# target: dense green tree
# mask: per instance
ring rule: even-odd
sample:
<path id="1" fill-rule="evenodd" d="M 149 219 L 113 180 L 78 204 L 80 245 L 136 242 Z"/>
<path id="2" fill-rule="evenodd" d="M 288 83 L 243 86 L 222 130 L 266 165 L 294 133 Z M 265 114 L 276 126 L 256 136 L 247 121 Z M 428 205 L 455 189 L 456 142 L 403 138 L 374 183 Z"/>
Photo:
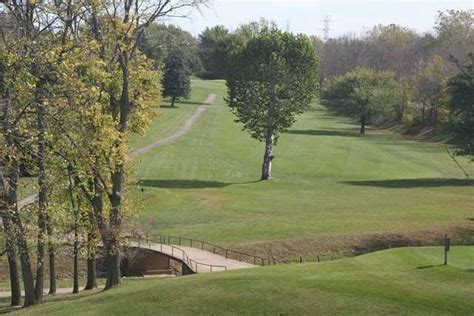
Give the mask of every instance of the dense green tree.
<path id="1" fill-rule="evenodd" d="M 210 28 L 206 28 L 199 36 L 200 41 L 199 46 L 199 52 L 203 68 L 202 77 L 209 79 L 222 79 L 226 77 L 230 55 L 237 45 L 238 37 L 232 35 L 228 29 L 221 25 Z"/>
<path id="2" fill-rule="evenodd" d="M 448 88 L 450 99 L 450 104 L 452 112 L 452 118 L 450 124 L 451 128 L 450 129 L 458 146 L 457 154 L 462 155 L 467 155 L 474 159 L 474 53 L 469 54 L 470 62 L 461 68 L 459 73 L 448 81 Z"/>
<path id="3" fill-rule="evenodd" d="M 183 98 L 188 98 L 191 91 L 191 78 L 190 80 L 191 73 L 188 61 L 182 51 L 178 50 L 174 50 L 168 54 L 165 60 L 165 69 L 163 80 L 163 96 L 171 98 L 171 106 L 174 107 L 176 99 Z"/>
<path id="4" fill-rule="evenodd" d="M 393 72 L 387 71 L 378 72 L 370 69 L 359 68 L 335 78 L 326 86 L 323 95 L 324 100 L 329 107 L 338 112 L 356 118 L 360 123 L 360 134 L 365 134 L 366 124 L 375 123 L 381 118 L 388 107 L 393 106 L 398 102 L 398 97 L 394 90 L 396 87 L 396 83 Z"/>
<path id="5" fill-rule="evenodd" d="M 311 42 L 305 35 L 294 35 L 276 30 L 263 31 L 263 32 L 249 40 L 248 44 L 233 54 L 229 76 L 227 81 L 228 93 L 227 102 L 236 116 L 236 121 L 243 123 L 243 128 L 250 132 L 252 138 L 265 142 L 265 150 L 263 160 L 261 180 L 271 179 L 271 169 L 273 157 L 273 147 L 277 142 L 279 135 L 290 127 L 295 121 L 296 116 L 308 108 L 316 93 L 317 87 L 317 72 L 318 60 Z"/>
<path id="6" fill-rule="evenodd" d="M 201 66 L 198 51 L 198 47 L 199 43 L 198 39 L 193 36 L 188 32 L 183 30 L 179 27 L 171 24 L 169 25 L 154 23 L 144 31 L 143 36 L 140 37 L 138 43 L 139 48 L 147 57 L 156 61 L 159 63 L 163 63 L 170 52 L 177 50 L 181 51 L 188 61 L 191 69 L 194 73 L 199 73 L 201 70 Z"/>

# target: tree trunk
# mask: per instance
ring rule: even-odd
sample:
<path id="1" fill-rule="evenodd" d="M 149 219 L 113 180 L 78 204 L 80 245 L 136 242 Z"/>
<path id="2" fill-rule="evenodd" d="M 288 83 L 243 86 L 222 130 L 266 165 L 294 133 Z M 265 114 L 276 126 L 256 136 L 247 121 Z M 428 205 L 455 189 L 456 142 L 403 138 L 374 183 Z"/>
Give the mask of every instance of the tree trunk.
<path id="1" fill-rule="evenodd" d="M 12 222 L 16 228 L 15 234 L 20 258 L 23 283 L 25 293 L 24 302 L 24 307 L 36 304 L 34 280 L 26 235 L 26 231 L 23 225 L 17 204 L 17 187 L 19 168 L 18 162 L 16 160 L 11 163 L 13 164 L 11 173 L 9 177 L 9 205 L 15 205 L 12 215 Z"/>
<path id="2" fill-rule="evenodd" d="M 107 251 L 108 251 L 107 258 L 107 277 L 106 284 L 104 290 L 107 290 L 119 285 L 120 283 L 120 256 L 118 250 L 114 250 L 112 244 Z"/>
<path id="3" fill-rule="evenodd" d="M 120 212 L 123 172 L 123 165 L 119 165 L 112 176 L 112 193 L 110 196 L 111 205 L 109 223 L 109 236 L 107 236 L 106 248 L 107 264 L 107 279 L 105 289 L 109 289 L 120 284 L 120 259 L 119 236 L 121 225 L 121 216 Z"/>
<path id="4" fill-rule="evenodd" d="M 87 259 L 87 282 L 84 290 L 89 290 L 97 288 L 96 277 L 96 259 L 95 261 L 96 253 L 96 236 L 95 231 L 96 233 L 97 225 L 95 219 L 94 212 L 90 211 L 88 215 L 89 219 L 89 231 L 87 237 L 87 252 L 88 250 Z"/>
<path id="5" fill-rule="evenodd" d="M 272 161 L 274 157 L 273 154 L 273 136 L 269 134 L 266 138 L 265 146 L 265 150 L 263 159 L 262 172 L 261 180 L 268 180 L 272 178 L 271 172 L 272 166 Z"/>
<path id="6" fill-rule="evenodd" d="M 21 294 L 20 277 L 18 269 L 17 257 L 17 253 L 14 242 L 14 233 L 13 233 L 9 216 L 6 215 L 2 217 L 5 237 L 6 249 L 8 260 L 10 278 L 11 292 L 11 306 L 19 306 L 21 303 Z"/>
<path id="7" fill-rule="evenodd" d="M 44 280 L 45 258 L 45 243 L 47 227 L 47 195 L 46 172 L 46 155 L 45 126 L 45 108 L 43 103 L 39 101 L 37 103 L 37 120 L 38 142 L 37 156 L 38 172 L 38 185 L 39 189 L 38 198 L 38 203 L 39 207 L 38 214 L 38 229 L 37 252 L 37 267 L 36 274 L 35 297 L 37 302 L 41 302 L 43 300 Z"/>
<path id="8" fill-rule="evenodd" d="M 79 247 L 78 232 L 77 225 L 75 225 L 74 234 L 74 238 L 73 259 L 73 294 L 75 294 L 79 293 Z"/>
<path id="9" fill-rule="evenodd" d="M 363 116 L 362 116 L 360 121 L 361 125 L 360 130 L 360 134 L 363 135 L 365 134 L 366 118 Z"/>
<path id="10" fill-rule="evenodd" d="M 176 96 L 173 95 L 172 98 L 171 107 L 174 107 L 175 105 Z"/>
<path id="11" fill-rule="evenodd" d="M 96 275 L 96 261 L 94 257 L 87 259 L 87 282 L 85 287 L 84 290 L 91 290 L 97 288 Z"/>
<path id="12" fill-rule="evenodd" d="M 49 294 L 56 294 L 57 289 L 56 282 L 56 276 L 55 255 L 55 248 L 52 241 L 52 237 L 53 233 L 52 224 L 49 217 L 48 216 L 47 222 L 48 242 L 49 266 L 49 277 L 50 283 Z"/>
<path id="13" fill-rule="evenodd" d="M 425 103 L 423 100 L 422 105 L 422 119 L 421 121 L 423 127 L 425 124 Z"/>
<path id="14" fill-rule="evenodd" d="M 21 297 L 20 278 L 18 270 L 17 253 L 15 246 L 14 233 L 11 225 L 10 212 L 10 206 L 8 202 L 8 185 L 3 175 L 3 169 L 0 165 L 0 212 L 2 212 L 2 217 L 1 215 L 4 231 L 5 244 L 9 268 L 11 291 L 11 306 L 17 306 L 21 304 Z"/>
<path id="15" fill-rule="evenodd" d="M 16 242 L 18 252 L 20 259 L 22 275 L 25 293 L 24 306 L 35 305 L 34 288 L 34 283 L 30 257 L 28 249 L 28 243 L 26 239 L 26 232 L 21 219 L 18 208 L 17 190 L 19 173 L 19 163 L 17 158 L 13 157 L 10 166 L 11 169 L 8 175 L 8 179 L 7 204 L 12 207 L 10 215 L 11 221 L 13 225 L 12 229 Z M 3 105 L 3 132 L 6 143 L 10 146 L 15 147 L 15 142 L 10 124 L 11 118 L 10 93 L 10 89 L 6 89 Z"/>

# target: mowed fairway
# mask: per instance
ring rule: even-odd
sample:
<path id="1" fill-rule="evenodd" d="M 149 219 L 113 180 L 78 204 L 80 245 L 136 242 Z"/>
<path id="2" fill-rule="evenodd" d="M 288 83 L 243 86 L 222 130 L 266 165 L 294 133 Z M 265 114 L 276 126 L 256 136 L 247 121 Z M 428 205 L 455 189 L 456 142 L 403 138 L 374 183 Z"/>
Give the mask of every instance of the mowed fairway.
<path id="1" fill-rule="evenodd" d="M 447 267 L 438 265 L 442 259 L 442 247 L 394 249 L 357 257 L 322 263 L 273 266 L 211 274 L 206 274 L 163 280 L 127 281 L 119 288 L 101 294 L 72 299 L 23 310 L 20 314 L 69 315 L 215 315 L 317 315 L 321 314 L 368 315 L 406 314 L 413 315 L 470 315 L 474 309 L 474 274 L 471 269 L 474 258 L 474 247 L 454 247 L 451 252 L 451 265 Z"/>
<path id="2" fill-rule="evenodd" d="M 137 168 L 142 190 L 139 194 L 140 221 L 157 233 L 192 237 L 226 245 L 235 245 L 258 241 L 310 237 L 417 231 L 428 229 L 443 229 L 450 226 L 468 224 L 474 215 L 474 188 L 462 181 L 462 174 L 445 152 L 442 144 L 405 140 L 387 131 L 369 130 L 367 136 L 358 136 L 358 127 L 344 118 L 332 116 L 321 106 L 316 104 L 306 113 L 301 116 L 293 128 L 281 137 L 275 151 L 274 180 L 267 182 L 259 182 L 263 145 L 249 137 L 234 120 L 224 101 L 225 86 L 223 81 L 195 81 L 192 102 L 200 103 L 212 92 L 219 95 L 217 100 L 196 123 L 191 132 L 173 143 L 159 147 L 137 158 Z M 195 108 L 195 104 L 180 104 L 178 109 L 163 108 L 150 133 L 135 143 L 135 147 L 171 133 Z M 470 171 L 474 171 L 473 166 L 461 159 L 461 163 Z"/>

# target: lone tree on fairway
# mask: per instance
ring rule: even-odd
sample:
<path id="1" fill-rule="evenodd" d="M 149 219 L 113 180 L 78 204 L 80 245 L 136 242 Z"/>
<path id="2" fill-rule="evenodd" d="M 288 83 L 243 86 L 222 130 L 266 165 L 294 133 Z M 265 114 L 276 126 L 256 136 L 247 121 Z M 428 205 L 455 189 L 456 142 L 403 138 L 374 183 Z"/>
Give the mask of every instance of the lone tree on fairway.
<path id="1" fill-rule="evenodd" d="M 260 141 L 265 141 L 265 154 L 264 152 L 261 180 L 271 179 L 271 169 L 273 156 L 273 147 L 277 142 L 279 134 L 287 130 L 295 121 L 295 117 L 308 108 L 316 93 L 317 87 L 317 72 L 318 60 L 310 40 L 304 35 L 294 35 L 273 29 L 266 30 L 250 40 L 246 46 L 236 51 L 233 55 L 227 80 L 228 94 L 227 102 L 237 117 L 236 122 L 242 122 L 244 129 L 249 131 L 252 137 Z"/>
<path id="2" fill-rule="evenodd" d="M 172 50 L 165 60 L 165 72 L 163 80 L 163 95 L 166 97 L 172 97 L 171 106 L 174 107 L 175 101 L 181 97 L 188 98 L 190 93 L 191 87 L 190 88 L 191 79 L 190 81 L 191 71 L 189 62 L 183 52 L 179 50 Z"/>
<path id="3" fill-rule="evenodd" d="M 395 90 L 397 90 L 394 72 L 384 71 L 378 72 L 370 69 L 358 68 L 335 78 L 328 83 L 323 92 L 323 97 L 327 106 L 339 113 L 347 115 L 359 120 L 360 124 L 360 134 L 365 134 L 366 124 L 373 123 L 387 107 L 397 102 L 399 98 Z"/>

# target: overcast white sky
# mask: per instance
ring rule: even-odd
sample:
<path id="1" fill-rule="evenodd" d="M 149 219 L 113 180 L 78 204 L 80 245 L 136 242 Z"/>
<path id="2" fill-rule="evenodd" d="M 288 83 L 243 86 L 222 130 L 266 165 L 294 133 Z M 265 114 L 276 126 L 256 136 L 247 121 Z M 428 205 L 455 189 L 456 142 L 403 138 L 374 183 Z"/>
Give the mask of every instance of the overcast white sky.
<path id="1" fill-rule="evenodd" d="M 331 16 L 331 37 L 349 33 L 360 34 L 366 29 L 378 24 L 387 24 L 394 23 L 409 27 L 421 33 L 432 31 L 437 11 L 451 9 L 474 9 L 474 0 L 440 0 L 436 1 L 420 0 L 366 0 L 362 1 L 352 0 L 260 0 L 256 1 L 246 0 L 212 0 L 211 4 L 200 13 L 195 13 L 188 19 L 175 19 L 169 22 L 177 24 L 194 35 L 199 34 L 206 26 L 223 25 L 233 30 L 241 23 L 257 20 L 262 17 L 276 21 L 282 29 L 290 28 L 291 32 L 322 35 L 323 24 L 321 21 L 326 14 Z"/>

